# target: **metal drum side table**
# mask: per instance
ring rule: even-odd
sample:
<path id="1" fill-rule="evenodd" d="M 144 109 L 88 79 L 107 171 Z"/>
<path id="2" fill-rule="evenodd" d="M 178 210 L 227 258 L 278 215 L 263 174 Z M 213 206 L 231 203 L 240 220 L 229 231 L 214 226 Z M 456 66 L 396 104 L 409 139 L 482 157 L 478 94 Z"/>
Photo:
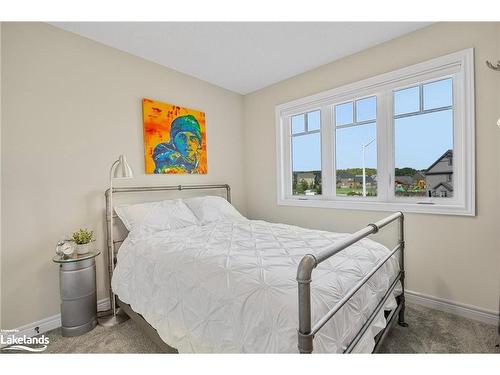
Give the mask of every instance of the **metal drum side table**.
<path id="1" fill-rule="evenodd" d="M 77 336 L 90 331 L 96 326 L 97 322 L 96 270 L 95 259 L 100 253 L 100 251 L 92 251 L 88 253 L 81 255 L 74 254 L 70 256 L 54 256 L 53 261 L 59 264 L 60 294 L 61 298 L 61 312 L 62 336 Z"/>

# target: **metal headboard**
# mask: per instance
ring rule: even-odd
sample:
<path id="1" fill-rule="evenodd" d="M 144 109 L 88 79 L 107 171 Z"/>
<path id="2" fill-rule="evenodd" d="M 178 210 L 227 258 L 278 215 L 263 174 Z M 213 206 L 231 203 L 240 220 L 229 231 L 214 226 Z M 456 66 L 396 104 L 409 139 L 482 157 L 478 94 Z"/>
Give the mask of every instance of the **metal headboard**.
<path id="1" fill-rule="evenodd" d="M 110 294 L 112 309 L 114 312 L 115 308 L 115 298 L 111 288 L 111 280 L 116 263 L 116 259 L 115 245 L 122 243 L 124 239 L 114 241 L 114 219 L 118 217 L 114 212 L 114 207 L 112 207 L 112 197 L 119 193 L 157 192 L 168 191 L 199 190 L 226 190 L 226 198 L 228 202 L 231 202 L 231 187 L 227 184 L 200 184 L 198 185 L 177 185 L 155 186 L 114 187 L 112 189 L 112 195 L 111 193 L 111 189 L 107 189 L 105 193 L 106 207 L 106 222 L 108 262 L 109 282 Z"/>
<path id="2" fill-rule="evenodd" d="M 226 200 L 231 203 L 231 187 L 227 184 L 201 184 L 199 185 L 177 185 L 155 186 L 145 186 L 123 187 L 113 187 L 112 190 L 114 197 L 118 193 L 156 192 L 169 191 L 198 190 L 220 190 L 222 189 L 226 191 Z M 118 217 L 114 212 L 114 208 L 110 205 L 111 199 L 110 188 L 105 191 L 106 205 L 107 237 L 107 245 L 108 253 L 114 252 L 116 244 L 122 243 L 124 239 L 114 240 L 113 232 L 114 228 L 114 219 Z M 114 266 L 116 259 L 109 263 Z"/>

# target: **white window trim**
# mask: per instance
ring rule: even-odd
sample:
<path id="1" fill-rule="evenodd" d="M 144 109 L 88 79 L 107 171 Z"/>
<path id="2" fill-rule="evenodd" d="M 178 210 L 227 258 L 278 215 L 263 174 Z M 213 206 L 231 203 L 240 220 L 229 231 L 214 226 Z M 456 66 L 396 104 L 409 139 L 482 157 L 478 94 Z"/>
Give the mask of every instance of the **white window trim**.
<path id="1" fill-rule="evenodd" d="M 474 50 L 471 48 L 357 82 L 282 104 L 276 107 L 277 184 L 277 205 L 385 211 L 395 211 L 475 216 L 475 119 L 474 86 Z M 377 96 L 377 113 L 378 180 L 385 187 L 393 185 L 394 157 L 394 147 L 385 147 L 394 144 L 393 135 L 393 116 L 388 101 L 393 101 L 384 92 L 447 76 L 453 76 L 454 118 L 454 186 L 456 187 L 453 198 L 442 198 L 422 199 L 418 204 L 414 198 L 407 199 L 399 197 L 394 201 L 393 189 L 381 188 L 376 198 L 357 198 L 335 197 L 335 169 L 334 150 L 335 138 L 333 123 L 333 104 L 373 95 Z M 314 196 L 292 196 L 291 191 L 291 161 L 289 129 L 291 115 L 321 109 L 322 183 L 322 195 Z"/>

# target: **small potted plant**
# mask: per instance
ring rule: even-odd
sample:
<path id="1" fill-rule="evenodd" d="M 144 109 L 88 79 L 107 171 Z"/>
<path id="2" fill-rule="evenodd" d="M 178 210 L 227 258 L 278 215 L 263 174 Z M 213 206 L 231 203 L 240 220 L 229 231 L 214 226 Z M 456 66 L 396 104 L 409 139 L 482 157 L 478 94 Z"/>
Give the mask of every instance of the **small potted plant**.
<path id="1" fill-rule="evenodd" d="M 76 250 L 77 254 L 86 254 L 92 250 L 93 250 L 93 243 L 95 240 L 93 232 L 86 229 L 81 229 L 78 231 L 73 233 L 72 238 L 76 245 Z"/>

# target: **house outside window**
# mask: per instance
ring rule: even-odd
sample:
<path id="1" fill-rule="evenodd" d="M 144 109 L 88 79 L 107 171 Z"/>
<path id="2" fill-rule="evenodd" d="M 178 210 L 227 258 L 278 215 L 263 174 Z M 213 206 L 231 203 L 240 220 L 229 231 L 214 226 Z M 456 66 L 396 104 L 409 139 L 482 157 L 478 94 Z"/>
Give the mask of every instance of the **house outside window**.
<path id="1" fill-rule="evenodd" d="M 278 204 L 303 206 L 433 213 L 467 215 L 475 215 L 474 188 L 474 102 L 473 49 L 468 49 L 385 74 L 281 105 L 276 108 L 278 165 Z"/>

